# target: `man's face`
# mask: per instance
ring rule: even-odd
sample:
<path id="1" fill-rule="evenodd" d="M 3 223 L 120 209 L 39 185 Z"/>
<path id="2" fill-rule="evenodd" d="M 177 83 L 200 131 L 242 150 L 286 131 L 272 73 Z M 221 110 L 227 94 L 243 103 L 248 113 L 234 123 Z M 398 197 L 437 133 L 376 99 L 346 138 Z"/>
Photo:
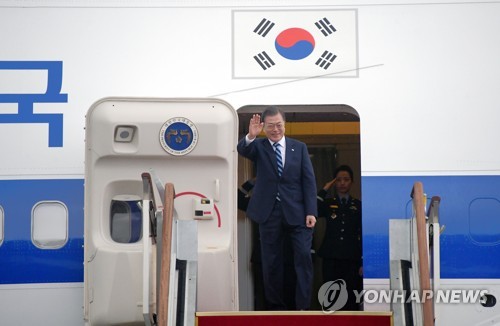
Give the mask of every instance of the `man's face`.
<path id="1" fill-rule="evenodd" d="M 282 114 L 277 114 L 273 116 L 266 116 L 264 123 L 264 131 L 266 135 L 267 138 L 274 142 L 281 140 L 281 139 L 284 135 L 285 129 L 285 123 L 281 115 Z"/>
<path id="2" fill-rule="evenodd" d="M 346 171 L 339 171 L 337 174 L 335 184 L 337 192 L 340 195 L 349 194 L 352 183 L 352 180 L 348 172 Z"/>

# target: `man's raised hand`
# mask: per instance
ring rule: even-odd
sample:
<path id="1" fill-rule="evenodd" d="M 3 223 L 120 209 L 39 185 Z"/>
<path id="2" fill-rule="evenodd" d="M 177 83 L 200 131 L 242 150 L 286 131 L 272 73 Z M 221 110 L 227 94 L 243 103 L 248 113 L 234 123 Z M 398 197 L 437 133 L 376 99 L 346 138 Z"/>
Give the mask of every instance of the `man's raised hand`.
<path id="1" fill-rule="evenodd" d="M 262 121 L 261 123 L 261 118 L 259 114 L 254 114 L 250 120 L 248 138 L 251 140 L 255 139 L 261 132 L 263 128 L 264 123 Z"/>

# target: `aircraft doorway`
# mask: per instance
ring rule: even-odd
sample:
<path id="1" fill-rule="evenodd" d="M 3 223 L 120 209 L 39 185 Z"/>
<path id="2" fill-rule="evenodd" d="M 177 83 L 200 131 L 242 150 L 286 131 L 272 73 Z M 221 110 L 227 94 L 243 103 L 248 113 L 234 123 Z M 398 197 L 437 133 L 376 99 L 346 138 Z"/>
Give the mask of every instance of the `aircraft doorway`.
<path id="1" fill-rule="evenodd" d="M 352 168 L 354 176 L 350 195 L 361 200 L 360 133 L 360 117 L 354 109 L 346 105 L 277 105 L 286 115 L 285 135 L 301 141 L 307 144 L 316 177 L 317 190 L 322 189 L 325 183 L 333 179 L 334 170 L 341 165 L 348 165 Z M 254 179 L 254 169 L 251 162 L 239 155 L 238 162 L 238 183 L 239 187 L 238 232 L 239 294 L 240 310 L 265 310 L 262 280 L 258 258 L 258 232 L 254 223 L 245 216 L 245 195 L 249 189 L 247 181 Z M 239 123 L 238 139 L 242 139 L 248 132 L 248 124 L 253 114 L 261 114 L 266 106 L 262 105 L 249 105 L 238 109 Z M 317 297 L 318 290 L 323 283 L 322 274 L 322 259 L 313 252 L 314 282 L 312 295 L 311 310 L 321 310 Z M 313 244 L 314 251 L 318 250 L 324 238 L 326 223 L 325 218 L 318 218 L 314 233 Z M 287 277 L 284 284 L 293 284 L 294 280 Z M 285 291 L 285 297 L 292 292 L 288 287 Z M 332 196 L 332 188 L 327 195 Z"/>

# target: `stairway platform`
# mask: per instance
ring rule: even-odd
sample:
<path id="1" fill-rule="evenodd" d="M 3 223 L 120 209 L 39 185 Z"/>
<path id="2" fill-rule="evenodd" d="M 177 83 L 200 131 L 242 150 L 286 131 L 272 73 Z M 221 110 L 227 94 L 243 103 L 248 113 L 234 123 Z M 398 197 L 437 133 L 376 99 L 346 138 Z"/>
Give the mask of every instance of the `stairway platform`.
<path id="1" fill-rule="evenodd" d="M 314 326 L 324 326 L 328 325 L 343 326 L 352 326 L 357 325 L 362 326 L 366 325 L 375 326 L 393 326 L 393 312 L 341 311 L 328 313 L 320 311 L 231 311 L 227 312 L 196 312 L 196 326 L 264 326 L 270 325 L 277 326 L 301 326 L 305 325 Z"/>

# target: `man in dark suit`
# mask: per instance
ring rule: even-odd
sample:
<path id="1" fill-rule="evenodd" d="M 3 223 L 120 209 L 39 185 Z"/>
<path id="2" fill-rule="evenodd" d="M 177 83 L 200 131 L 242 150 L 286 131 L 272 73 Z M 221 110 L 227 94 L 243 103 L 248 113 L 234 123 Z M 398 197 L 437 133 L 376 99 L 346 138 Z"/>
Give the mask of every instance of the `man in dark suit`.
<path id="1" fill-rule="evenodd" d="M 342 278 L 346 283 L 348 294 L 347 304 L 339 310 L 346 310 L 353 311 L 360 310 L 360 304 L 356 302 L 356 296 L 353 291 L 361 292 L 363 287 L 362 268 L 362 241 L 361 226 L 362 210 L 361 201 L 351 196 L 350 191 L 353 180 L 353 171 L 348 165 L 341 165 L 334 171 L 335 178 L 327 183 L 318 193 L 318 205 L 319 211 L 318 216 L 326 218 L 326 229 L 324 239 L 317 254 L 323 259 L 323 282 L 334 281 Z M 335 184 L 335 193 L 333 197 L 326 197 L 328 190 Z"/>
<path id="2" fill-rule="evenodd" d="M 267 310 L 266 302 L 264 292 L 261 253 L 259 225 L 252 220 L 252 243 L 253 243 L 250 263 L 251 262 L 254 284 L 254 306 L 255 310 Z M 289 235 L 285 233 L 283 242 L 284 258 L 284 298 L 287 310 L 295 310 L 295 290 L 296 280 L 295 269 L 293 263 L 293 253 Z M 238 194 L 237 205 L 239 210 L 246 212 L 251 197 L 250 195 L 255 183 L 255 179 L 245 181 L 238 189 Z"/>
<path id="3" fill-rule="evenodd" d="M 269 310 L 282 310 L 286 309 L 285 301 L 283 297 L 283 273 L 284 267 L 283 241 L 285 233 L 289 235 L 293 249 L 294 263 L 296 277 L 295 306 L 297 310 L 304 310 L 309 309 L 311 298 L 313 271 L 311 253 L 312 236 L 317 214 L 316 186 L 314 173 L 306 145 L 303 143 L 285 136 L 285 114 L 276 107 L 267 107 L 262 114 L 262 122 L 260 115 L 256 114 L 250 120 L 248 133 L 238 144 L 237 149 L 241 155 L 253 161 L 256 167 L 256 181 L 252 196 L 247 208 L 247 215 L 259 225 L 265 294 Z M 256 138 L 263 129 L 267 138 Z"/>

